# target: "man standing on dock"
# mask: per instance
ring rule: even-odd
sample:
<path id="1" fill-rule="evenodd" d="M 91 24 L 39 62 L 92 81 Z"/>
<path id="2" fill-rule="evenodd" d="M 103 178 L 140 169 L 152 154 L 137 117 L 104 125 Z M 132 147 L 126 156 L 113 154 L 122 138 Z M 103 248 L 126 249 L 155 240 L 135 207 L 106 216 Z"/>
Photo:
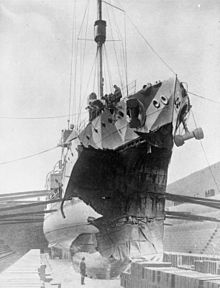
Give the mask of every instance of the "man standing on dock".
<path id="1" fill-rule="evenodd" d="M 85 280 L 86 274 L 86 270 L 85 257 L 83 257 L 80 263 L 80 267 L 81 281 L 81 285 L 85 285 L 84 278 Z"/>

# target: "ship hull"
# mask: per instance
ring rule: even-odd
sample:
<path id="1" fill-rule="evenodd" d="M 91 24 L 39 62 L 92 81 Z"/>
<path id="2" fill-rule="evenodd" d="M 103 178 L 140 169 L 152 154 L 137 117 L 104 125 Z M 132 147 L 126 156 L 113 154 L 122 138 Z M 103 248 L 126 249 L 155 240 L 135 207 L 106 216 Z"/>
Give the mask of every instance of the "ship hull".
<path id="1" fill-rule="evenodd" d="M 76 138 L 74 130 L 64 144 L 68 149 L 63 177 L 63 188 L 65 192 L 59 213 L 50 215 L 48 219 L 54 217 L 52 222 L 45 220 L 45 233 L 50 243 L 56 246 L 61 244 L 69 249 L 76 270 L 81 257 L 86 253 L 88 273 L 89 276 L 97 278 L 107 278 L 117 277 L 128 265 L 132 259 L 142 258 L 149 259 L 161 257 L 163 250 L 163 239 L 165 211 L 165 199 L 164 195 L 166 191 L 168 167 L 171 158 L 173 145 L 173 136 L 188 109 L 189 102 L 182 84 L 176 79 L 170 79 L 143 90 L 110 106 L 106 103 L 101 106 L 101 100 L 97 100 L 102 108 L 96 107 L 86 128 Z M 81 211 L 73 202 L 76 198 L 82 203 Z M 47 231 L 46 227 L 50 227 L 51 232 Z M 66 205 L 72 201 L 72 206 Z M 57 230 L 58 222 L 61 228 Z M 59 215 L 59 221 L 55 218 Z"/>
<path id="2" fill-rule="evenodd" d="M 136 147 L 116 152 L 108 151 L 97 151 L 91 148 L 82 151 L 72 171 L 67 192 L 71 191 L 71 200 L 66 201 L 63 208 L 64 219 L 60 210 L 47 216 L 44 223 L 44 230 L 46 237 L 52 246 L 69 251 L 73 262 L 73 267 L 77 270 L 82 256 L 87 259 L 87 274 L 93 278 L 112 278 L 116 277 L 127 268 L 131 260 L 139 258 L 151 259 L 155 257 L 159 260 L 162 256 L 163 246 L 164 198 L 160 196 L 165 192 L 167 179 L 167 170 L 171 155 L 171 150 L 162 148 L 158 149 L 153 148 L 149 154 L 149 145 L 145 142 Z M 87 168 L 91 173 L 86 173 Z"/>
<path id="3" fill-rule="evenodd" d="M 94 219 L 100 216 L 81 200 L 76 198 L 66 203 L 65 207 L 66 219 L 62 217 L 58 204 L 52 204 L 54 208 L 58 208 L 58 211 L 52 213 L 46 216 L 44 223 L 44 232 L 47 239 L 50 244 L 49 247 L 61 250 L 70 255 L 74 269 L 79 273 L 79 265 L 82 257 L 86 257 L 87 272 L 87 276 L 92 278 L 107 279 L 115 278 L 127 268 L 132 258 L 136 259 L 141 258 L 148 260 L 161 260 L 163 251 L 163 221 L 155 221 L 146 225 L 141 225 L 130 222 L 117 221 L 117 223 L 113 221 L 110 227 L 100 223 L 102 229 L 98 230 L 96 226 L 87 221 L 94 217 Z M 127 257 L 131 255 L 134 257 Z"/>

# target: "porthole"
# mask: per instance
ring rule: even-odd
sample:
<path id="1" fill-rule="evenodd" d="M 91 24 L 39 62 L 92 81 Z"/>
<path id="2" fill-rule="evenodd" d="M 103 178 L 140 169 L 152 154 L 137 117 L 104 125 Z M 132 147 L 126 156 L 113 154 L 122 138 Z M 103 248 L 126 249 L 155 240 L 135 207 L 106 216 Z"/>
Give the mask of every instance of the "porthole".
<path id="1" fill-rule="evenodd" d="M 158 101 L 154 99 L 153 101 L 153 105 L 158 109 L 160 107 L 160 103 Z"/>
<path id="2" fill-rule="evenodd" d="M 161 98 L 161 102 L 165 105 L 167 105 L 169 101 L 166 96 L 162 95 Z"/>

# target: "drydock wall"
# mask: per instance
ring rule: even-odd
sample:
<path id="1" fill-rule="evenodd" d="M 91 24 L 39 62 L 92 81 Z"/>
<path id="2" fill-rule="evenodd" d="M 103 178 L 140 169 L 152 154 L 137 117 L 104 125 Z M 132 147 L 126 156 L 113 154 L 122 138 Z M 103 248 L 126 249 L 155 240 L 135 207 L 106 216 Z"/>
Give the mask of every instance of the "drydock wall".
<path id="1" fill-rule="evenodd" d="M 164 251 L 172 251 L 190 253 L 188 252 L 195 253 L 203 253 L 207 254 L 220 255 L 220 225 L 216 223 L 210 222 L 191 222 L 180 223 L 182 224 L 176 223 L 171 226 L 165 226 L 164 243 Z"/>
<path id="2" fill-rule="evenodd" d="M 208 195 L 207 191 L 214 190 L 214 194 L 219 194 L 219 190 L 218 187 L 220 187 L 220 162 L 218 162 L 208 167 L 193 173 L 179 180 L 172 183 L 167 186 L 167 192 L 170 193 L 175 194 L 201 197 L 205 197 Z M 168 206 L 173 205 L 173 203 L 169 202 L 168 201 Z M 209 196 L 213 196 L 215 195 L 211 195 Z"/>

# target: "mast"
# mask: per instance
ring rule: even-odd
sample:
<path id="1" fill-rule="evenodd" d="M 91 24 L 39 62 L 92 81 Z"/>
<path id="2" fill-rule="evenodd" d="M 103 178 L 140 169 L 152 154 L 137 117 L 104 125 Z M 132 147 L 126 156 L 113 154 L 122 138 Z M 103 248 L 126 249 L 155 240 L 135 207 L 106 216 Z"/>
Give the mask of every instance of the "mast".
<path id="1" fill-rule="evenodd" d="M 96 20 L 94 26 L 95 34 L 94 39 L 97 44 L 98 64 L 98 97 L 101 98 L 103 97 L 104 80 L 103 77 L 103 63 L 102 59 L 103 53 L 103 44 L 105 43 L 106 37 L 106 21 L 102 20 L 102 0 L 97 0 L 98 20 Z"/>

